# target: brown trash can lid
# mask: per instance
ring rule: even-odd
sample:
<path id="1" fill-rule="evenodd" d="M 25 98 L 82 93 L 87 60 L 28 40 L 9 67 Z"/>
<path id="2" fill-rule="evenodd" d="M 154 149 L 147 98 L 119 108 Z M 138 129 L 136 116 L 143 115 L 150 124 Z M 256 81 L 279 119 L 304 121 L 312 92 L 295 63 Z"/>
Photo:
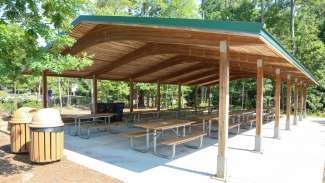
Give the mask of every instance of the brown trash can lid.
<path id="1" fill-rule="evenodd" d="M 63 126 L 64 124 L 61 118 L 60 112 L 56 109 L 50 108 L 44 108 L 38 110 L 33 117 L 31 124 L 28 126 L 36 128 L 41 128 L 56 127 Z"/>
<path id="2" fill-rule="evenodd" d="M 14 112 L 10 121 L 10 123 L 30 123 L 32 120 L 33 116 L 36 112 L 37 110 L 36 108 L 26 107 L 22 107 L 20 108 Z"/>

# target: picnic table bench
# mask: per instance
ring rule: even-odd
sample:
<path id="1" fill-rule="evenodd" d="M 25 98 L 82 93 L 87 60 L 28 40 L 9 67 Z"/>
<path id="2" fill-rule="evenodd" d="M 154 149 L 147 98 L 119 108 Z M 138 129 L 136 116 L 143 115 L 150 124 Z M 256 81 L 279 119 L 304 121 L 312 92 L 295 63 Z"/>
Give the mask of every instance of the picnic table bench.
<path id="1" fill-rule="evenodd" d="M 111 133 L 118 133 L 111 130 L 111 117 L 115 115 L 114 113 L 101 113 L 97 114 L 85 114 L 65 115 L 61 116 L 64 118 L 70 118 L 74 119 L 74 127 L 75 131 L 73 134 L 69 128 L 70 135 L 76 136 L 78 135 L 79 137 L 87 139 L 90 138 L 90 129 L 94 129 L 94 128 L 98 129 L 98 130 L 103 128 L 107 131 Z M 86 129 L 87 131 L 87 135 L 83 135 L 82 133 L 82 129 Z"/>
<path id="2" fill-rule="evenodd" d="M 189 135 L 179 137 L 175 138 L 167 139 L 160 142 L 161 144 L 169 146 L 172 146 L 172 153 L 170 156 L 160 153 L 159 154 L 164 157 L 166 157 L 172 159 L 175 157 L 176 149 L 176 145 L 184 144 L 186 146 L 192 148 L 201 148 L 203 143 L 203 137 L 207 134 L 203 132 L 196 132 Z M 185 144 L 185 143 L 196 140 L 199 139 L 199 145 L 197 146 L 193 146 Z"/>
<path id="3" fill-rule="evenodd" d="M 145 136 L 146 138 L 146 149 L 143 150 L 141 149 L 142 152 L 147 152 L 149 149 L 149 139 L 151 133 L 153 136 L 153 150 L 154 154 L 159 155 L 157 152 L 157 139 L 160 134 L 157 134 L 158 131 L 161 132 L 165 130 L 171 130 L 175 132 L 177 141 L 178 141 L 179 136 L 178 131 L 179 128 L 183 128 L 183 141 L 187 141 L 185 139 L 190 138 L 188 139 L 192 139 L 195 137 L 190 136 L 186 136 L 186 127 L 191 125 L 195 121 L 187 120 L 174 119 L 170 119 L 168 120 L 160 121 L 146 122 L 135 124 L 136 127 L 142 128 L 146 130 L 145 132 L 139 133 L 134 132 L 126 134 L 130 139 L 130 141 L 134 138 Z M 140 150 L 139 149 L 132 147 L 136 150 Z M 176 128 L 176 132 L 174 131 Z"/>

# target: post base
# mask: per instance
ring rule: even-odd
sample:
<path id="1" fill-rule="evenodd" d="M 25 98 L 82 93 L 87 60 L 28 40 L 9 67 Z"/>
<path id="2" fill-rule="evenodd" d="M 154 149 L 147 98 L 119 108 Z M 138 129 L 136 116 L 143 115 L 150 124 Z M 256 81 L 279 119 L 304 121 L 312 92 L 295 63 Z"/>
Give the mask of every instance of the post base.
<path id="1" fill-rule="evenodd" d="M 279 127 L 274 127 L 274 138 L 276 139 L 280 139 L 279 133 L 280 131 L 279 132 Z"/>
<path id="2" fill-rule="evenodd" d="M 257 152 L 262 152 L 262 138 L 259 136 L 255 136 L 255 146 L 254 151 Z"/>
<path id="3" fill-rule="evenodd" d="M 217 160 L 217 170 L 216 177 L 222 180 L 224 179 L 225 181 L 227 174 L 227 161 L 226 157 L 218 155 Z"/>

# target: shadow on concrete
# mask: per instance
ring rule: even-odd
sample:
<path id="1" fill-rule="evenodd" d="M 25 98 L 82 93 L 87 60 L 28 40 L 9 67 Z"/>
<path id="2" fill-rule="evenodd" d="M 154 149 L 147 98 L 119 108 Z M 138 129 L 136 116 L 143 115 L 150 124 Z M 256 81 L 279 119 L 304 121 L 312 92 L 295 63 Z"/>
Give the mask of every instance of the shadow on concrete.
<path id="1" fill-rule="evenodd" d="M 255 137 L 255 135 L 245 134 L 241 134 L 239 135 L 246 136 L 250 136 Z M 274 139 L 274 137 L 264 136 L 262 137 L 265 138 Z"/>
<path id="2" fill-rule="evenodd" d="M 325 119 L 312 119 L 311 122 L 319 123 L 320 124 L 325 126 Z"/>
<path id="3" fill-rule="evenodd" d="M 209 173 L 203 172 L 198 171 L 184 168 L 180 167 L 178 167 L 170 165 L 162 165 L 166 167 L 175 169 L 188 172 L 196 174 L 198 174 L 206 176 L 214 176 L 214 175 Z"/>
<path id="4" fill-rule="evenodd" d="M 255 150 L 251 149 L 240 148 L 232 147 L 228 147 L 228 149 L 236 150 L 245 151 L 252 152 Z"/>
<path id="5" fill-rule="evenodd" d="M 146 153 L 142 153 L 134 150 L 129 147 L 129 141 L 127 138 L 123 138 L 121 134 L 110 134 L 106 132 L 99 132 L 92 135 L 90 139 L 82 139 L 78 137 L 74 136 L 70 136 L 65 133 L 65 149 L 76 152 L 78 153 L 95 159 L 113 165 L 135 172 L 142 172 L 156 167 L 161 166 L 190 154 L 201 150 L 217 143 L 217 139 L 208 138 L 204 138 L 204 142 L 201 149 L 195 149 L 189 148 L 183 145 L 176 146 L 176 155 L 174 159 L 168 159 L 157 156 L 153 154 L 152 143 L 151 144 L 151 149 Z M 171 147 L 159 145 L 157 148 L 157 152 L 165 154 L 171 154 Z M 134 144 L 138 147 L 145 147 L 145 138 L 134 139 Z M 116 130 L 125 132 L 130 131 L 134 131 L 135 129 L 126 128 L 124 124 L 124 128 L 115 128 Z M 165 137 L 170 137 L 172 132 L 168 131 L 165 131 Z M 185 144 L 192 145 L 197 145 L 198 140 L 194 141 Z M 149 140 L 152 142 L 152 139 Z"/>
<path id="6" fill-rule="evenodd" d="M 69 136 L 66 128 L 65 143 L 65 149 L 75 152 L 118 167 L 135 172 L 141 172 L 160 166 L 165 166 L 170 162 L 212 146 L 216 146 L 219 141 L 215 138 L 205 137 L 202 149 L 195 149 L 189 148 L 183 145 L 176 145 L 176 155 L 174 159 L 167 159 L 154 155 L 152 148 L 146 153 L 135 151 L 129 147 L 129 139 L 123 138 L 121 134 L 112 134 L 105 132 L 99 132 L 93 133 L 89 139 L 84 139 L 74 136 Z M 112 129 L 125 133 L 127 132 L 137 130 L 134 128 L 127 128 L 126 125 L 113 125 Z M 171 147 L 161 146 L 157 146 L 158 152 L 165 154 L 171 154 Z M 137 147 L 145 147 L 145 138 L 139 138 L 133 141 Z M 246 127 L 241 128 L 240 135 L 252 136 L 255 137 L 255 135 L 247 135 L 242 133 L 255 129 Z M 236 129 L 229 130 L 229 138 L 237 136 Z M 239 150 L 252 151 L 248 149 L 242 149 L 233 147 L 234 149 Z M 217 138 L 218 131 L 216 131 L 212 135 Z M 193 145 L 198 143 L 196 141 L 188 143 Z M 166 132 L 166 136 L 171 135 Z M 274 138 L 272 137 L 264 137 L 267 138 Z M 149 141 L 152 142 L 152 137 Z"/>

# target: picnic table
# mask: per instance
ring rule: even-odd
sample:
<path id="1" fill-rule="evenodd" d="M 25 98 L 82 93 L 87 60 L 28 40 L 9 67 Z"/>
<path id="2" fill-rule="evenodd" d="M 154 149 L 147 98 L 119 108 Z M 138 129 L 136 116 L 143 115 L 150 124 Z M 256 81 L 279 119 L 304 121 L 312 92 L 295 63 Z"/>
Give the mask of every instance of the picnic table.
<path id="1" fill-rule="evenodd" d="M 146 116 L 147 118 L 145 118 L 145 119 L 150 119 L 159 118 L 159 111 L 136 111 L 132 113 L 134 114 L 133 115 L 134 119 L 133 120 L 137 122 L 140 122 L 141 118 L 141 116 L 144 117 L 142 116 Z M 150 118 L 147 117 L 150 116 L 152 117 L 148 117 Z"/>
<path id="2" fill-rule="evenodd" d="M 75 133 L 70 135 L 72 135 L 82 137 L 81 132 L 81 128 L 83 124 L 80 123 L 86 123 L 84 124 L 88 125 L 88 139 L 89 137 L 89 130 L 90 124 L 91 126 L 101 128 L 99 127 L 104 127 L 109 131 L 107 132 L 115 134 L 119 132 L 116 132 L 111 130 L 111 117 L 115 115 L 117 115 L 113 113 L 100 113 L 96 114 L 78 114 L 66 115 L 62 115 L 62 118 L 69 118 L 74 119 L 74 123 Z M 98 122 L 100 118 L 104 118 L 104 125 L 101 126 L 97 124 L 95 123 Z"/>
<path id="3" fill-rule="evenodd" d="M 183 136 L 185 136 L 186 132 L 186 126 L 190 126 L 191 124 L 195 122 L 195 121 L 188 120 L 174 119 L 170 119 L 170 120 L 148 122 L 146 122 L 135 124 L 136 127 L 142 128 L 146 130 L 146 149 L 149 150 L 150 146 L 149 148 L 150 138 L 149 140 L 150 131 L 153 131 L 153 150 L 156 155 L 157 141 L 157 131 L 170 130 L 176 129 L 176 134 L 178 137 L 178 128 L 183 128 Z"/>
<path id="4" fill-rule="evenodd" d="M 202 129 L 204 133 L 206 130 L 206 122 L 208 122 L 208 136 L 210 136 L 211 132 L 212 124 L 212 120 L 214 120 L 218 121 L 219 117 L 218 119 L 218 114 L 204 114 L 196 117 L 197 119 L 202 121 L 203 125 L 203 129 Z"/>

